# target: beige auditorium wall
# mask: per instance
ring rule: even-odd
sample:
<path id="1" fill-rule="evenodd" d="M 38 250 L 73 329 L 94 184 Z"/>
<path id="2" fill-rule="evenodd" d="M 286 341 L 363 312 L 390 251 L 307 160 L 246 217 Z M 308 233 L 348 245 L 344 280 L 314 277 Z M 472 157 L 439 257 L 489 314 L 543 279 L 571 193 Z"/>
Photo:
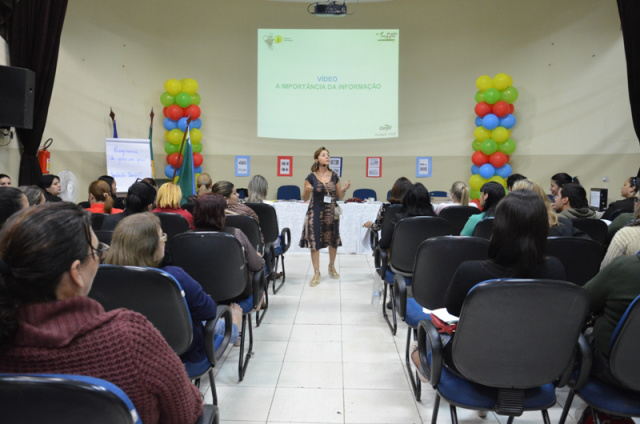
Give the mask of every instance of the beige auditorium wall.
<path id="1" fill-rule="evenodd" d="M 381 197 L 399 175 L 415 180 L 415 156 L 433 156 L 433 177 L 419 180 L 431 189 L 447 189 L 452 181 L 470 177 L 475 79 L 482 74 L 510 73 L 521 95 L 516 104 L 518 123 L 512 134 L 518 148 L 512 159 L 513 169 L 547 185 L 549 176 L 559 170 L 580 176 L 586 187 L 609 187 L 614 198 L 625 176 L 635 174 L 640 164 L 640 149 L 631 124 L 623 47 L 616 3 L 597 0 L 547 0 L 508 2 L 501 0 L 458 1 L 412 0 L 360 3 L 354 16 L 320 19 L 306 13 L 306 3 L 257 0 L 229 1 L 196 0 L 190 1 L 70 0 L 63 34 L 57 77 L 44 138 L 53 137 L 52 170 L 70 169 L 80 178 L 82 193 L 92 179 L 105 172 L 104 139 L 112 135 L 109 108 L 115 109 L 120 137 L 146 138 L 151 106 L 156 112 L 154 139 L 158 177 L 162 177 L 164 165 L 161 93 L 165 79 L 194 77 L 199 83 L 201 96 L 204 167 L 215 179 L 229 179 L 244 188 L 249 178 L 234 178 L 234 155 L 251 155 L 251 170 L 269 178 L 272 196 L 279 184 L 301 184 L 308 171 L 313 151 L 323 143 L 335 155 L 344 157 L 344 176 L 356 187 L 373 187 Z M 257 28 L 396 28 L 400 29 L 399 138 L 390 140 L 318 141 L 259 139 L 256 134 Z M 366 156 L 383 156 L 383 179 L 368 179 L 364 177 Z M 294 156 L 294 178 L 276 177 L 276 155 Z M 329 120 L 333 111 L 320 111 Z M 611 183 L 602 183 L 602 176 L 610 177 Z M 347 2 L 352 12 L 355 2 Z"/>

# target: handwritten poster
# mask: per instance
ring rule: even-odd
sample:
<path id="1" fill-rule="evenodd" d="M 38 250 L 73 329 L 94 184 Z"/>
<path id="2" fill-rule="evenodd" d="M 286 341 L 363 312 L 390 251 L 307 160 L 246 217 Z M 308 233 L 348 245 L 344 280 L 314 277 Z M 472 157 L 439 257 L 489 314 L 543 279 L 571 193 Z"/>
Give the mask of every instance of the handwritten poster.
<path id="1" fill-rule="evenodd" d="M 106 138 L 106 152 L 107 174 L 113 176 L 119 189 L 125 191 L 139 178 L 153 177 L 152 173 L 149 143 L 150 139 L 142 139 Z"/>

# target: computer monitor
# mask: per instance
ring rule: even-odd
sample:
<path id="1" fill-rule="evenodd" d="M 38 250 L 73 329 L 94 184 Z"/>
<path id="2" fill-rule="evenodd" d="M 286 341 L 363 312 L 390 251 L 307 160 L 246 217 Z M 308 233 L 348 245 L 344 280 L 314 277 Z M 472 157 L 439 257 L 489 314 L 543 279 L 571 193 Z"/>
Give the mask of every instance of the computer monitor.
<path id="1" fill-rule="evenodd" d="M 595 208 L 599 211 L 603 211 L 607 209 L 607 205 L 608 189 L 604 188 L 590 188 L 590 194 L 589 207 Z"/>

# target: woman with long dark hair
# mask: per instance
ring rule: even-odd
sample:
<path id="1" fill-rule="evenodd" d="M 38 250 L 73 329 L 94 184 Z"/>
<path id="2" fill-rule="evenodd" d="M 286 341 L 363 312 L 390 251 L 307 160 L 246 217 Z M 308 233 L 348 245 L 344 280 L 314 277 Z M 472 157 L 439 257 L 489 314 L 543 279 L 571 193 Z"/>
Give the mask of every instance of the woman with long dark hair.
<path id="1" fill-rule="evenodd" d="M 571 183 L 580 184 L 580 183 L 577 177 L 573 177 L 566 173 L 556 173 L 551 177 L 550 186 L 550 191 L 551 195 L 555 198 L 558 194 L 559 189 L 563 187 L 566 184 Z"/>
<path id="2" fill-rule="evenodd" d="M 472 236 L 477 223 L 484 219 L 493 217 L 498 204 L 505 196 L 505 190 L 503 186 L 495 182 L 487 182 L 481 187 L 480 206 L 483 211 L 479 214 L 471 215 L 461 231 L 460 235 L 465 236 Z"/>
<path id="3" fill-rule="evenodd" d="M 393 204 L 401 204 L 405 194 L 412 186 L 411 181 L 405 177 L 401 177 L 397 179 L 392 187 L 389 197 L 386 202 L 381 205 L 374 222 L 368 221 L 364 223 L 363 227 L 372 229 L 372 231 L 380 231 L 384 215 L 389 206 Z"/>
<path id="4" fill-rule="evenodd" d="M 38 182 L 39 187 L 44 190 L 45 197 L 47 202 L 59 202 L 63 200 L 59 196 L 62 190 L 59 177 L 56 175 L 50 174 L 46 174 L 41 176 Z"/>

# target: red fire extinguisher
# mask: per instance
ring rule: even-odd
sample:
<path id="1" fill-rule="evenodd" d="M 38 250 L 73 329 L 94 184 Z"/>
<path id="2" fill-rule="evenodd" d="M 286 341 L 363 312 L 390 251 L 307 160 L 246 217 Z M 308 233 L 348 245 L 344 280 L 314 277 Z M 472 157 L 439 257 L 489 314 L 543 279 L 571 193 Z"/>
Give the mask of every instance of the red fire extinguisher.
<path id="1" fill-rule="evenodd" d="M 38 159 L 42 174 L 50 174 L 50 157 L 51 155 L 49 150 L 47 150 L 51 145 L 54 139 L 50 138 L 44 142 L 43 148 L 38 151 Z"/>

